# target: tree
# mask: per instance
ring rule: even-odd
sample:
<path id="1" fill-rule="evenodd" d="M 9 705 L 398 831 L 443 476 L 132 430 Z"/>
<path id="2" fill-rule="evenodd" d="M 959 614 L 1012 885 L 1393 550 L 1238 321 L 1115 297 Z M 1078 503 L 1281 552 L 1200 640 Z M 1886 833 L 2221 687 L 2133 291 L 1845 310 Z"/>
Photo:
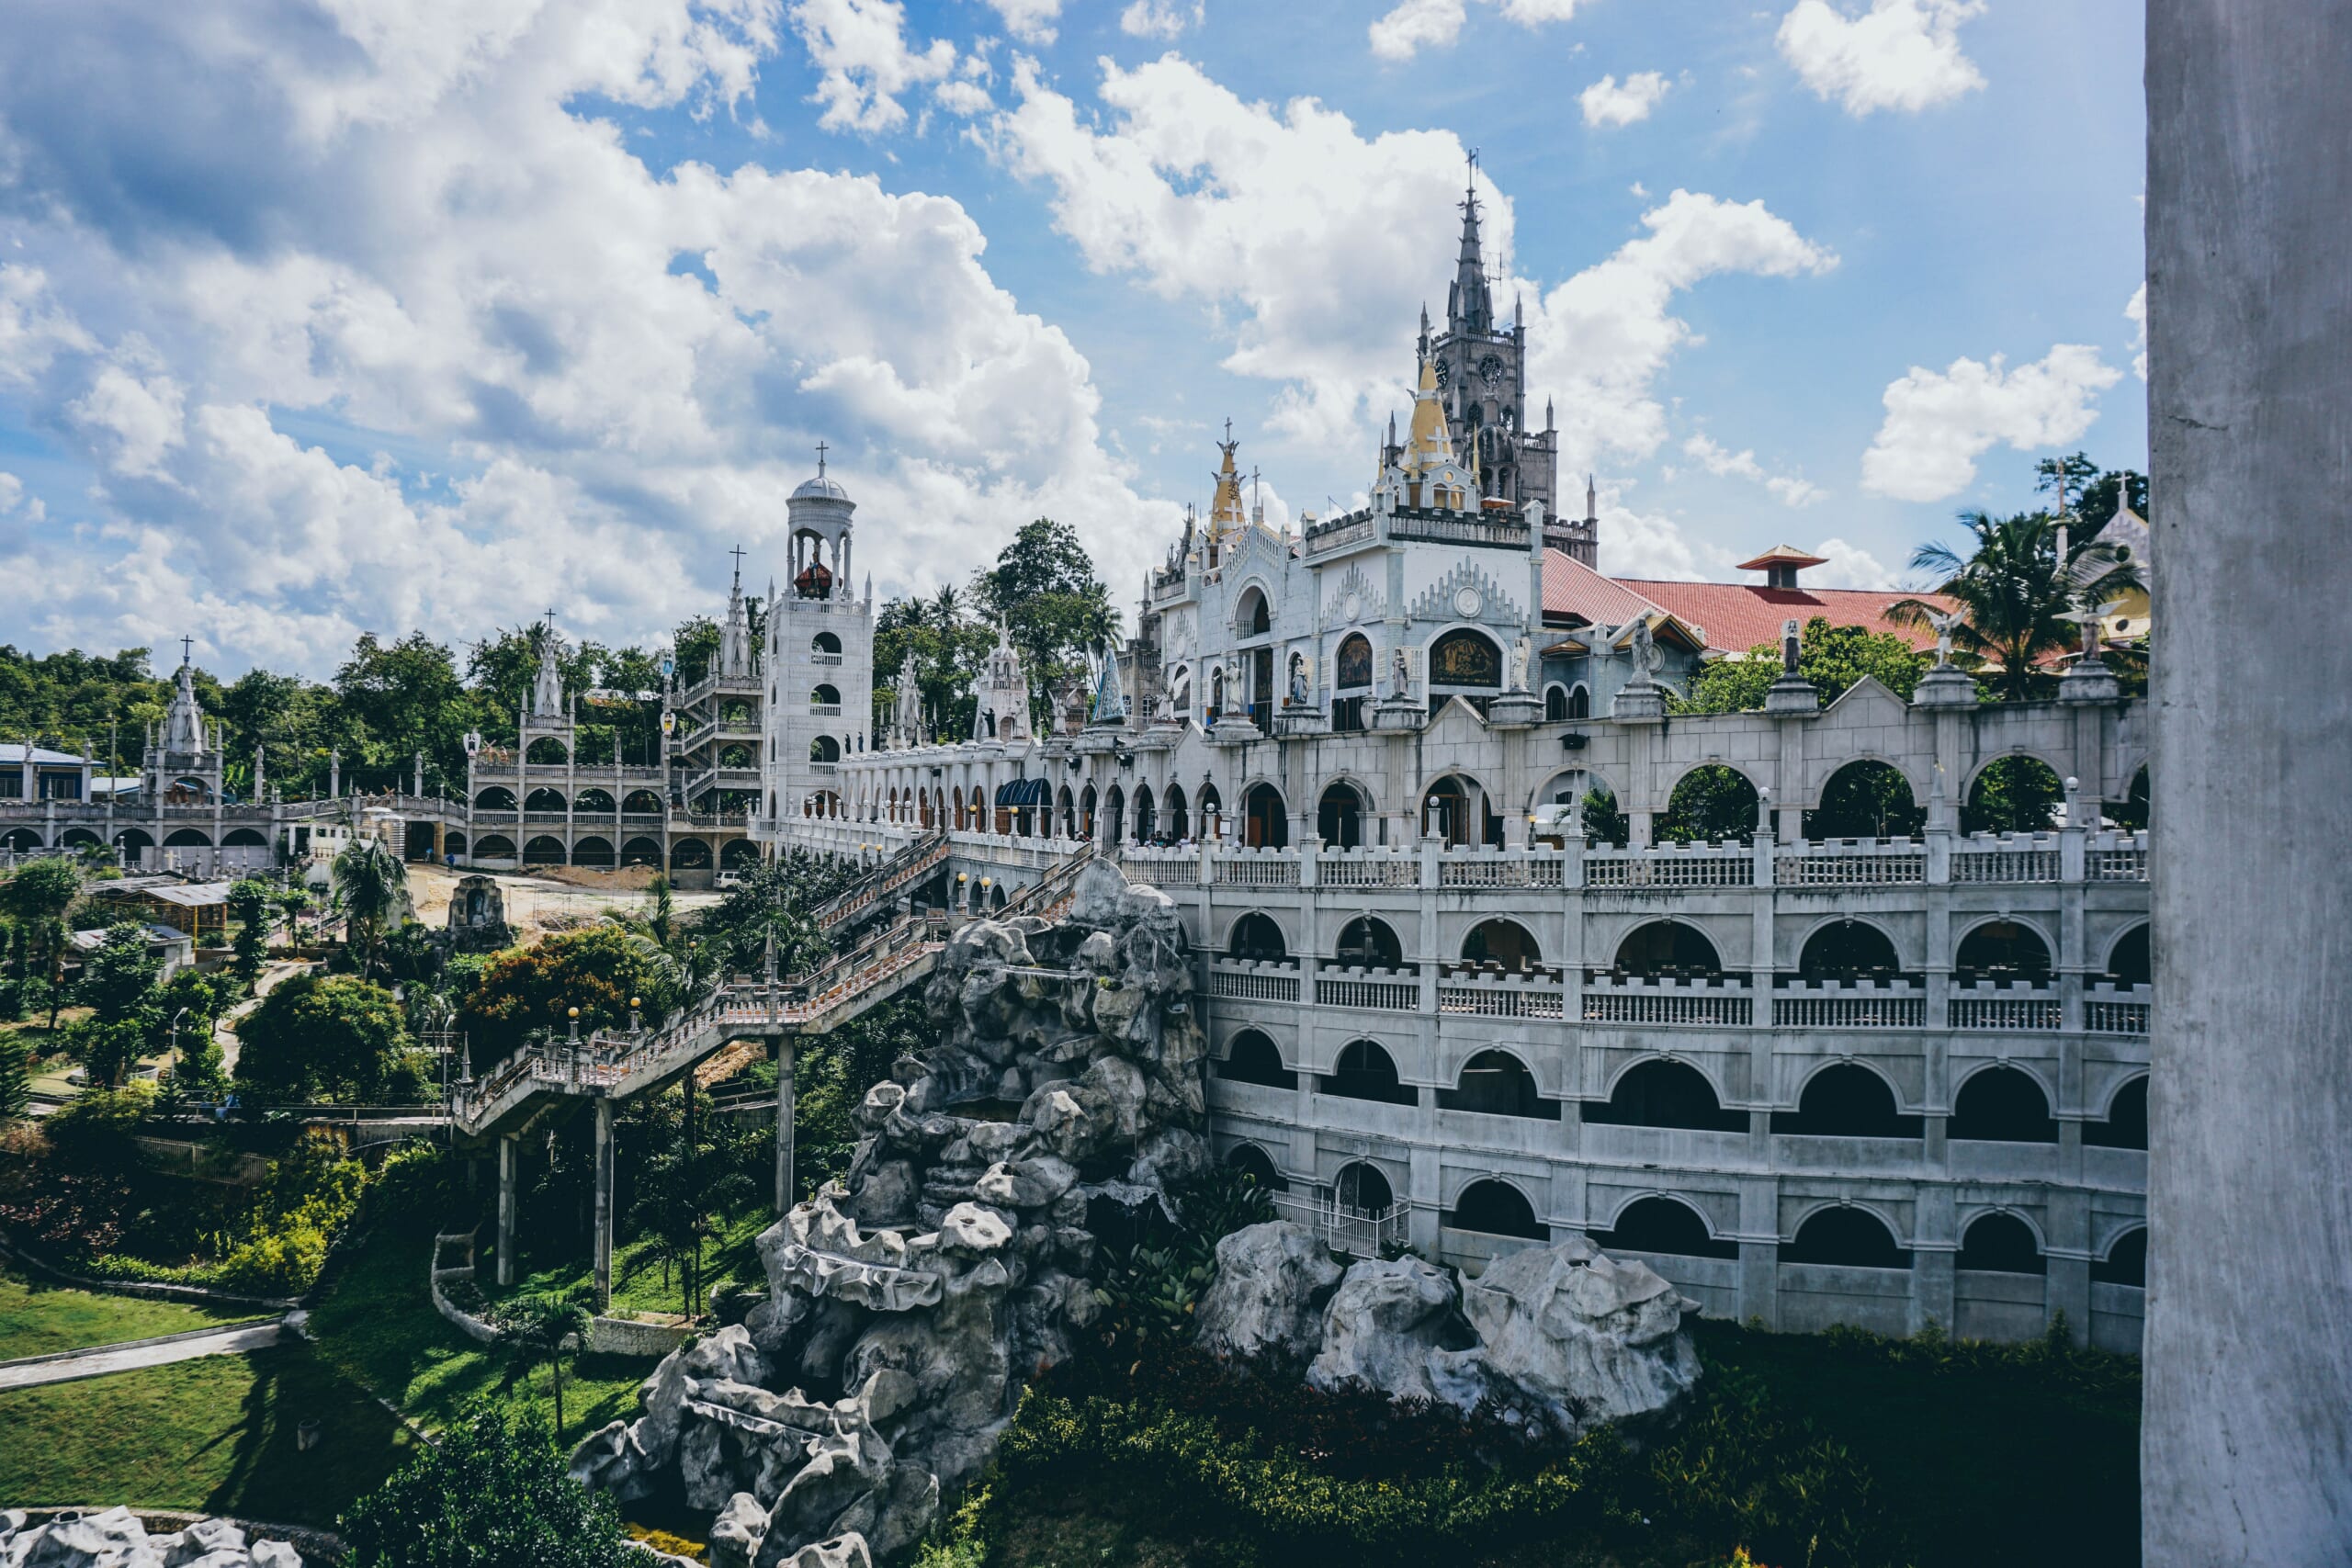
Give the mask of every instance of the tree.
<path id="1" fill-rule="evenodd" d="M 5 914 L 15 928 L 15 951 L 18 979 L 24 979 L 36 954 L 51 988 L 51 1029 L 55 1029 L 57 1006 L 62 999 L 58 988 L 66 942 L 65 916 L 80 894 L 83 884 L 83 870 L 73 859 L 60 856 L 40 858 L 23 866 L 0 884 L 0 914 Z"/>
<path id="2" fill-rule="evenodd" d="M 695 1116 L 684 1092 L 661 1094 L 644 1108 L 645 1150 L 637 1162 L 636 1195 L 627 1215 L 631 1224 L 650 1239 L 662 1265 L 665 1286 L 675 1266 L 684 1313 L 698 1311 L 703 1284 L 703 1251 L 720 1217 L 739 1214 L 758 1192 L 742 1145 L 765 1142 L 758 1133 L 733 1135 L 726 1123 L 707 1115 Z"/>
<path id="3" fill-rule="evenodd" d="M 239 931 L 233 941 L 235 970 L 240 979 L 250 985 L 258 978 L 265 956 L 269 928 L 273 922 L 272 899 L 276 891 L 268 882 L 246 877 L 232 884 L 227 900 L 229 915 L 239 923 Z"/>
<path id="4" fill-rule="evenodd" d="M 1927 665 L 1927 658 L 1894 633 L 1872 633 L 1860 626 L 1835 625 L 1816 615 L 1806 622 L 1800 635 L 1799 673 L 1816 687 L 1825 705 L 1835 700 L 1865 675 L 1874 678 L 1907 702 Z M 1761 710 L 1770 686 L 1781 673 L 1781 652 L 1776 644 L 1758 644 L 1741 658 L 1717 660 L 1702 666 L 1690 681 L 1689 696 L 1672 700 L 1675 714 L 1714 714 Z"/>
<path id="5" fill-rule="evenodd" d="M 533 1032 L 567 1027 L 569 1008 L 579 1007 L 582 1033 L 622 1024 L 629 1015 L 631 997 L 642 999 L 647 1014 L 657 1015 L 678 999 L 678 987 L 669 958 L 647 938 L 614 924 L 554 934 L 532 947 L 507 950 L 492 956 L 476 986 L 461 1001 L 458 1027 L 470 1033 L 476 1063 L 493 1060 L 522 1045 Z"/>
<path id="6" fill-rule="evenodd" d="M 307 889 L 299 886 L 290 887 L 276 896 L 275 904 L 287 931 L 289 947 L 299 947 L 301 940 L 300 920 L 314 902 Z"/>
<path id="7" fill-rule="evenodd" d="M 399 858 L 379 840 L 364 835 L 355 836 L 336 856 L 333 867 L 334 891 L 345 917 L 347 936 L 359 960 L 360 972 L 365 975 L 373 964 L 386 931 L 400 914 L 406 892 L 406 869 Z"/>
<path id="8" fill-rule="evenodd" d="M 558 1433 L 564 1427 L 561 1360 L 568 1340 L 584 1341 L 590 1324 L 590 1314 L 575 1298 L 550 1293 L 528 1293 L 500 1303 L 496 1314 L 501 1344 L 524 1370 L 544 1359 L 550 1371 Z"/>
<path id="9" fill-rule="evenodd" d="M 1033 713 L 1043 711 L 1053 689 L 1083 669 L 1083 651 L 1109 643 L 1119 632 L 1119 617 L 1090 555 L 1071 525 L 1041 516 L 1023 526 L 999 555 L 996 566 L 978 575 L 974 587 L 985 614 L 1005 623 L 1013 644 L 1022 650 L 1030 682 Z"/>
<path id="10" fill-rule="evenodd" d="M 420 1445 L 408 1464 L 342 1516 L 337 1529 L 352 1550 L 351 1568 L 622 1568 L 625 1544 L 616 1504 L 609 1495 L 571 1483 L 548 1427 L 526 1416 L 509 1419 L 481 1404 L 445 1429 L 438 1446 Z"/>
<path id="11" fill-rule="evenodd" d="M 11 1031 L 0 1028 L 0 1122 L 19 1118 L 27 1114 L 30 1102 L 30 1051 L 22 1037 Z"/>
<path id="12" fill-rule="evenodd" d="M 395 1093 L 404 1098 L 420 1092 L 420 1079 L 408 1054 L 409 1041 L 400 1004 L 387 989 L 356 977 L 297 975 L 278 985 L 240 1022 L 236 1083 L 265 1103 L 385 1103 Z"/>
<path id="13" fill-rule="evenodd" d="M 2056 519 L 2045 513 L 2021 513 L 1999 520 L 1980 510 L 1960 513 L 1973 540 L 1967 556 L 1939 541 L 1918 547 L 1910 564 L 1942 579 L 1933 592 L 1957 605 L 1966 617 L 1953 631 L 1954 647 L 1984 661 L 1995 694 L 2008 700 L 2030 699 L 2049 682 L 2039 668 L 2042 660 L 2079 644 L 2080 630 L 2064 615 L 2078 604 L 2098 603 L 2120 589 L 2143 586 L 2135 566 L 2121 559 L 2112 547 L 2092 543 L 2086 529 L 2070 537 L 2066 561 L 2058 560 Z M 1917 597 L 1890 605 L 1889 618 L 1921 626 L 1937 606 Z"/>
<path id="14" fill-rule="evenodd" d="M 915 654 L 921 712 L 931 716 L 944 738 L 968 736 L 977 705 L 971 688 L 997 638 L 992 628 L 963 615 L 960 600 L 952 588 L 943 588 L 933 601 L 892 600 L 877 612 L 874 665 L 874 723 L 885 728 L 895 719 L 899 674 L 910 649 Z"/>

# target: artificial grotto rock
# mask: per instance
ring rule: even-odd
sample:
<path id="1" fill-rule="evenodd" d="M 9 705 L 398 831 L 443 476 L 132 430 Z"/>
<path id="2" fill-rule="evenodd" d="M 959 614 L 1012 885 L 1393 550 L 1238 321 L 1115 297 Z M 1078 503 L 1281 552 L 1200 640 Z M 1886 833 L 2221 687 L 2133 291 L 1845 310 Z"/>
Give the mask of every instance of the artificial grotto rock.
<path id="1" fill-rule="evenodd" d="M 758 1239 L 768 1292 L 743 1319 L 667 1358 L 640 1388 L 640 1416 L 592 1434 L 570 1461 L 574 1478 L 635 1500 L 674 1486 L 692 1506 L 713 1511 L 712 1556 L 718 1568 L 841 1568 L 890 1556 L 916 1541 L 936 1516 L 940 1496 L 986 1466 L 1027 1380 L 1064 1359 L 1095 1312 L 1090 1205 L 1164 1203 L 1166 1185 L 1206 1168 L 1204 1043 L 1191 1002 L 1187 943 L 1172 901 L 1100 863 L 1081 873 L 1067 919 L 969 922 L 949 942 L 923 994 L 938 1044 L 867 1092 L 855 1115 L 863 1136 L 845 1178 L 800 1204 Z"/>
<path id="2" fill-rule="evenodd" d="M 1312 1228 L 1292 1222 L 1273 1221 L 1245 1227 L 1222 1237 L 1216 1247 L 1216 1275 L 1195 1311 L 1196 1343 L 1211 1355 L 1245 1361 L 1303 1367 L 1321 1350 L 1324 1308 L 1341 1280 L 1342 1269 Z"/>
<path id="3" fill-rule="evenodd" d="M 294 1548 L 284 1541 L 249 1540 L 244 1529 L 228 1520 L 206 1517 L 171 1533 L 151 1535 L 130 1509 L 119 1506 L 96 1513 L 63 1516 L 32 1526 L 22 1510 L 0 1510 L 0 1564 L 6 1568 L 301 1568 L 302 1559 Z"/>
<path id="4" fill-rule="evenodd" d="M 1463 1289 L 1463 1313 L 1477 1336 L 1486 1370 L 1539 1408 L 1564 1434 L 1652 1414 L 1670 1406 L 1696 1384 L 1701 1362 L 1681 1321 L 1698 1306 L 1644 1262 L 1611 1258 L 1579 1234 L 1550 1247 L 1522 1250 L 1494 1260 Z"/>

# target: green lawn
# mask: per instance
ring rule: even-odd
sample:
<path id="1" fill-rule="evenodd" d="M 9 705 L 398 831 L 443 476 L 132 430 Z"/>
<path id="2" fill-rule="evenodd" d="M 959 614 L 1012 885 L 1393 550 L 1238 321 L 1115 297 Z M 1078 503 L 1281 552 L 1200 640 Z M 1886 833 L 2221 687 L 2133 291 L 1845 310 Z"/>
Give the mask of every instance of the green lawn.
<path id="1" fill-rule="evenodd" d="M 650 1239 L 620 1243 L 615 1252 L 613 1305 L 617 1309 L 674 1314 L 683 1310 L 683 1292 L 675 1268 L 666 1274 Z M 756 1237 L 775 1222 L 763 1208 L 744 1213 L 712 1238 L 704 1259 L 707 1307 L 708 1292 L 729 1281 L 749 1285 L 764 1285 L 764 1273 L 755 1247 Z M 546 1259 L 527 1251 L 521 1256 L 522 1271 L 514 1291 L 520 1292 L 580 1292 L 584 1300 L 593 1280 L 593 1259 L 576 1248 Z"/>
<path id="2" fill-rule="evenodd" d="M 0 1360 L 163 1336 L 254 1319 L 251 1309 L 232 1309 L 98 1293 L 32 1281 L 0 1272 Z"/>
<path id="3" fill-rule="evenodd" d="M 291 1345 L 245 1356 L 214 1357 L 84 1381 L 0 1392 L 0 1495 L 16 1506 L 130 1504 L 325 1527 L 354 1499 L 374 1486 L 399 1463 L 410 1440 L 391 1416 L 306 1347 Z M 307 1418 L 320 1421 L 323 1441 L 307 1452 L 298 1450 L 297 1426 Z"/>

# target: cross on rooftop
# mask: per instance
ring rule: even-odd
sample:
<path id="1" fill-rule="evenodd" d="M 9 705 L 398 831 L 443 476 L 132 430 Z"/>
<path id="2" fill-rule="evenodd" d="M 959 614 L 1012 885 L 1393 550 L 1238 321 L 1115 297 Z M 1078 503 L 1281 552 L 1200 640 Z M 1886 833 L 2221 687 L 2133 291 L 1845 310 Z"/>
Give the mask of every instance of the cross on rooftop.
<path id="1" fill-rule="evenodd" d="M 189 664 L 192 660 L 192 637 L 184 636 L 182 639 L 184 652 L 183 664 Z"/>
<path id="2" fill-rule="evenodd" d="M 746 552 L 740 544 L 729 552 L 735 559 L 734 575 L 737 583 L 740 584 L 741 562 Z M 820 472 L 821 470 L 821 457 L 820 458 Z"/>
<path id="3" fill-rule="evenodd" d="M 820 440 L 816 446 L 820 458 L 820 477 L 824 477 L 826 467 L 826 456 L 829 450 L 828 445 Z"/>

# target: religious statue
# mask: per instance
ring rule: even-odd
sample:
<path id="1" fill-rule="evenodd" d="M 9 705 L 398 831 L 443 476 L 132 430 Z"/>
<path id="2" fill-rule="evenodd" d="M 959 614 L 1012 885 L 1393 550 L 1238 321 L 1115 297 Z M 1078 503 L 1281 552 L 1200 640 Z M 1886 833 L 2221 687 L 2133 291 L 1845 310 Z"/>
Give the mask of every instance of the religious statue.
<path id="1" fill-rule="evenodd" d="M 1657 670 L 1662 667 L 1662 660 L 1657 652 L 1651 629 L 1645 617 L 1637 617 L 1632 625 L 1630 648 L 1634 674 L 1633 683 L 1646 685 Z"/>
<path id="2" fill-rule="evenodd" d="M 1939 668 L 1950 666 L 1953 649 L 1953 632 L 1964 620 L 1964 612 L 1955 609 L 1948 612 L 1927 611 L 1924 617 L 1937 637 L 1937 664 Z"/>
<path id="3" fill-rule="evenodd" d="M 1798 675 L 1801 649 L 1801 633 L 1799 624 L 1794 618 L 1785 619 L 1781 630 L 1781 649 L 1784 676 L 1793 677 Z"/>
<path id="4" fill-rule="evenodd" d="M 1409 649 L 1400 644 L 1392 649 L 1392 669 L 1393 696 L 1400 700 L 1408 696 L 1411 674 L 1411 654 Z"/>
<path id="5" fill-rule="evenodd" d="M 1304 656 L 1294 653 L 1290 660 L 1289 702 L 1292 706 L 1306 706 L 1309 699 L 1307 662 Z"/>
<path id="6" fill-rule="evenodd" d="M 1514 642 L 1511 658 L 1511 682 L 1510 690 L 1516 693 L 1530 691 L 1530 670 L 1532 651 L 1531 639 L 1522 636 Z"/>

